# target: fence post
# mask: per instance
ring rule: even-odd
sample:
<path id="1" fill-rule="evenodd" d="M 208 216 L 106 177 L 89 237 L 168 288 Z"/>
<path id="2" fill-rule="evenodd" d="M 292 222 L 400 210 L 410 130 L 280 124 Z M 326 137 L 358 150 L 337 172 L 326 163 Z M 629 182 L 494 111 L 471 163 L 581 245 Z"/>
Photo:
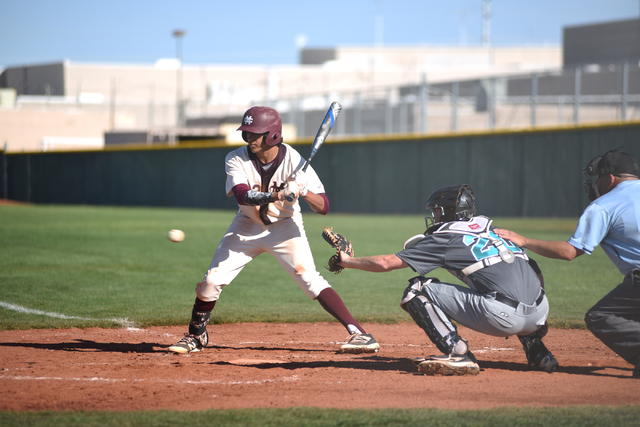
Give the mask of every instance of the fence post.
<path id="1" fill-rule="evenodd" d="M 426 73 L 422 73 L 422 81 L 420 93 L 421 110 L 420 125 L 420 132 L 424 134 L 427 130 L 428 123 L 427 122 L 428 106 L 429 96 L 429 86 L 428 86 Z"/>
<path id="2" fill-rule="evenodd" d="M 531 93 L 531 107 L 530 105 L 531 113 L 531 127 L 536 127 L 537 121 L 537 109 L 538 81 L 538 77 L 537 73 L 533 73 L 531 77 L 531 82 L 532 86 Z"/>
<path id="3" fill-rule="evenodd" d="M 305 137 L 306 133 L 305 124 L 305 119 L 304 98 L 299 98 L 297 105 L 297 112 L 296 110 L 297 115 L 296 119 L 297 119 L 298 134 L 301 138 Z"/>
<path id="4" fill-rule="evenodd" d="M 457 81 L 452 84 L 452 92 L 451 101 L 452 105 L 451 130 L 456 132 L 457 128 L 457 117 L 458 113 L 457 109 L 458 105 L 459 85 Z"/>
<path id="5" fill-rule="evenodd" d="M 360 92 L 356 92 L 355 95 L 354 109 L 354 113 L 353 134 L 358 136 L 361 132 L 361 96 Z"/>
<path id="6" fill-rule="evenodd" d="M 399 132 L 403 134 L 408 132 L 408 102 L 406 97 L 401 97 L 399 104 Z"/>
<path id="7" fill-rule="evenodd" d="M 622 67 L 622 96 L 621 117 L 623 121 L 626 120 L 627 112 L 627 104 L 628 86 L 628 82 L 629 70 L 628 61 L 624 60 Z"/>
<path id="8" fill-rule="evenodd" d="M 392 94 L 392 91 L 389 87 L 386 94 L 385 111 L 385 134 L 392 134 L 392 125 L 393 121 L 392 110 L 391 98 Z"/>
<path id="9" fill-rule="evenodd" d="M 487 97 L 488 101 L 488 119 L 489 123 L 488 124 L 490 129 L 494 129 L 496 125 L 496 93 L 497 87 L 496 89 L 497 82 L 495 77 L 490 79 L 490 85 L 489 96 Z"/>
<path id="10" fill-rule="evenodd" d="M 581 67 L 577 66 L 575 70 L 574 85 L 574 112 L 573 121 L 576 125 L 579 121 L 580 98 L 581 80 Z"/>

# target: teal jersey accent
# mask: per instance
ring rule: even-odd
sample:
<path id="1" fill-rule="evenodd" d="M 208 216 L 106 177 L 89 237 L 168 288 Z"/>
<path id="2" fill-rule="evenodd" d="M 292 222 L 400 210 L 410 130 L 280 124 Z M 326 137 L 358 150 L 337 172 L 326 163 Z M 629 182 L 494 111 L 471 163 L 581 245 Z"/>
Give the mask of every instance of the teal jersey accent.
<path id="1" fill-rule="evenodd" d="M 490 239 L 476 235 L 466 234 L 461 241 L 467 246 L 471 246 L 471 252 L 476 260 L 480 261 L 486 258 L 499 255 L 499 251 L 495 246 Z M 499 240 L 503 242 L 503 244 L 515 254 L 522 254 L 523 250 L 511 242 L 501 238 L 492 231 L 489 232 L 491 237 Z"/>

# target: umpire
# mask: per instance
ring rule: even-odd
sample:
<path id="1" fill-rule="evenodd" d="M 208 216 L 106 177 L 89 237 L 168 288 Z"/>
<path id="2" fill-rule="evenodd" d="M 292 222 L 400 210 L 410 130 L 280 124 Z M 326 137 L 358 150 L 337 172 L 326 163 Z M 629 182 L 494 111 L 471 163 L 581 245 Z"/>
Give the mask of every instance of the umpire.
<path id="1" fill-rule="evenodd" d="M 638 177 L 639 168 L 636 160 L 631 154 L 615 149 L 591 160 L 582 172 L 586 178 L 584 184 L 592 203 L 583 211 L 573 236 L 567 241 L 544 241 L 523 237 L 511 231 L 496 229 L 496 234 L 542 256 L 558 259 L 571 260 L 585 253 L 590 254 L 599 244 L 624 276 L 623 281 L 590 309 L 586 314 L 585 321 L 589 330 L 607 346 L 635 367 L 632 374 L 633 378 L 640 378 L 640 181 Z M 596 176 L 595 182 L 590 178 Z"/>

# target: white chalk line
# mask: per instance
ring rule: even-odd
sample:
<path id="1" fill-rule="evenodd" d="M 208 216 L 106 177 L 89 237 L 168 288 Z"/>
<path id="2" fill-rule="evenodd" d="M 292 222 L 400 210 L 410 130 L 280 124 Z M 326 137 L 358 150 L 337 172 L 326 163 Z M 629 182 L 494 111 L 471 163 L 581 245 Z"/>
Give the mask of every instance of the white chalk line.
<path id="1" fill-rule="evenodd" d="M 272 380 L 234 381 L 198 380 L 188 380 L 148 379 L 113 379 L 96 377 L 86 378 L 71 377 L 67 378 L 59 377 L 46 377 L 40 376 L 36 377 L 30 376 L 0 375 L 0 380 L 37 381 L 66 381 L 89 382 L 99 382 L 112 383 L 129 381 L 138 383 L 143 382 L 182 384 L 207 385 L 258 385 L 272 383 L 288 382 L 301 380 L 296 375 L 289 377 L 284 377 L 278 380 Z"/>
<path id="2" fill-rule="evenodd" d="M 21 380 L 39 380 L 68 381 L 72 381 L 95 382 L 117 382 L 128 381 L 125 379 L 111 379 L 95 377 L 87 378 L 78 378 L 72 377 L 68 378 L 58 377 L 44 377 L 40 376 L 36 377 L 28 376 L 18 376 L 4 375 L 0 375 L 0 379 Z"/>
<path id="3" fill-rule="evenodd" d="M 472 349 L 473 354 L 474 353 L 486 353 L 491 352 L 510 351 L 514 351 L 514 349 L 512 348 L 502 348 L 490 347 L 486 347 L 482 349 Z"/>
<path id="4" fill-rule="evenodd" d="M 68 316 L 63 314 L 51 312 L 46 312 L 41 310 L 31 309 L 18 305 L 1 301 L 0 302 L 0 307 L 22 313 L 31 314 L 42 315 L 55 318 L 66 319 L 70 319 L 93 321 L 108 321 L 116 323 L 128 328 L 135 328 L 135 323 L 127 319 L 119 318 L 97 319 L 75 316 Z"/>

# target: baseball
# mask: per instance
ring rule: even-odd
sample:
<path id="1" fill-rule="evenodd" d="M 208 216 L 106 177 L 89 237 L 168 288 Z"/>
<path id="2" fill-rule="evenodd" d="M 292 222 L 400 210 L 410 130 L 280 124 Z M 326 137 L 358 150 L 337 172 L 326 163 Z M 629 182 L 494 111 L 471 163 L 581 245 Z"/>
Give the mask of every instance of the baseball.
<path id="1" fill-rule="evenodd" d="M 184 240 L 185 235 L 183 231 L 177 229 L 173 229 L 169 231 L 168 235 L 168 239 L 173 242 L 180 242 Z"/>

